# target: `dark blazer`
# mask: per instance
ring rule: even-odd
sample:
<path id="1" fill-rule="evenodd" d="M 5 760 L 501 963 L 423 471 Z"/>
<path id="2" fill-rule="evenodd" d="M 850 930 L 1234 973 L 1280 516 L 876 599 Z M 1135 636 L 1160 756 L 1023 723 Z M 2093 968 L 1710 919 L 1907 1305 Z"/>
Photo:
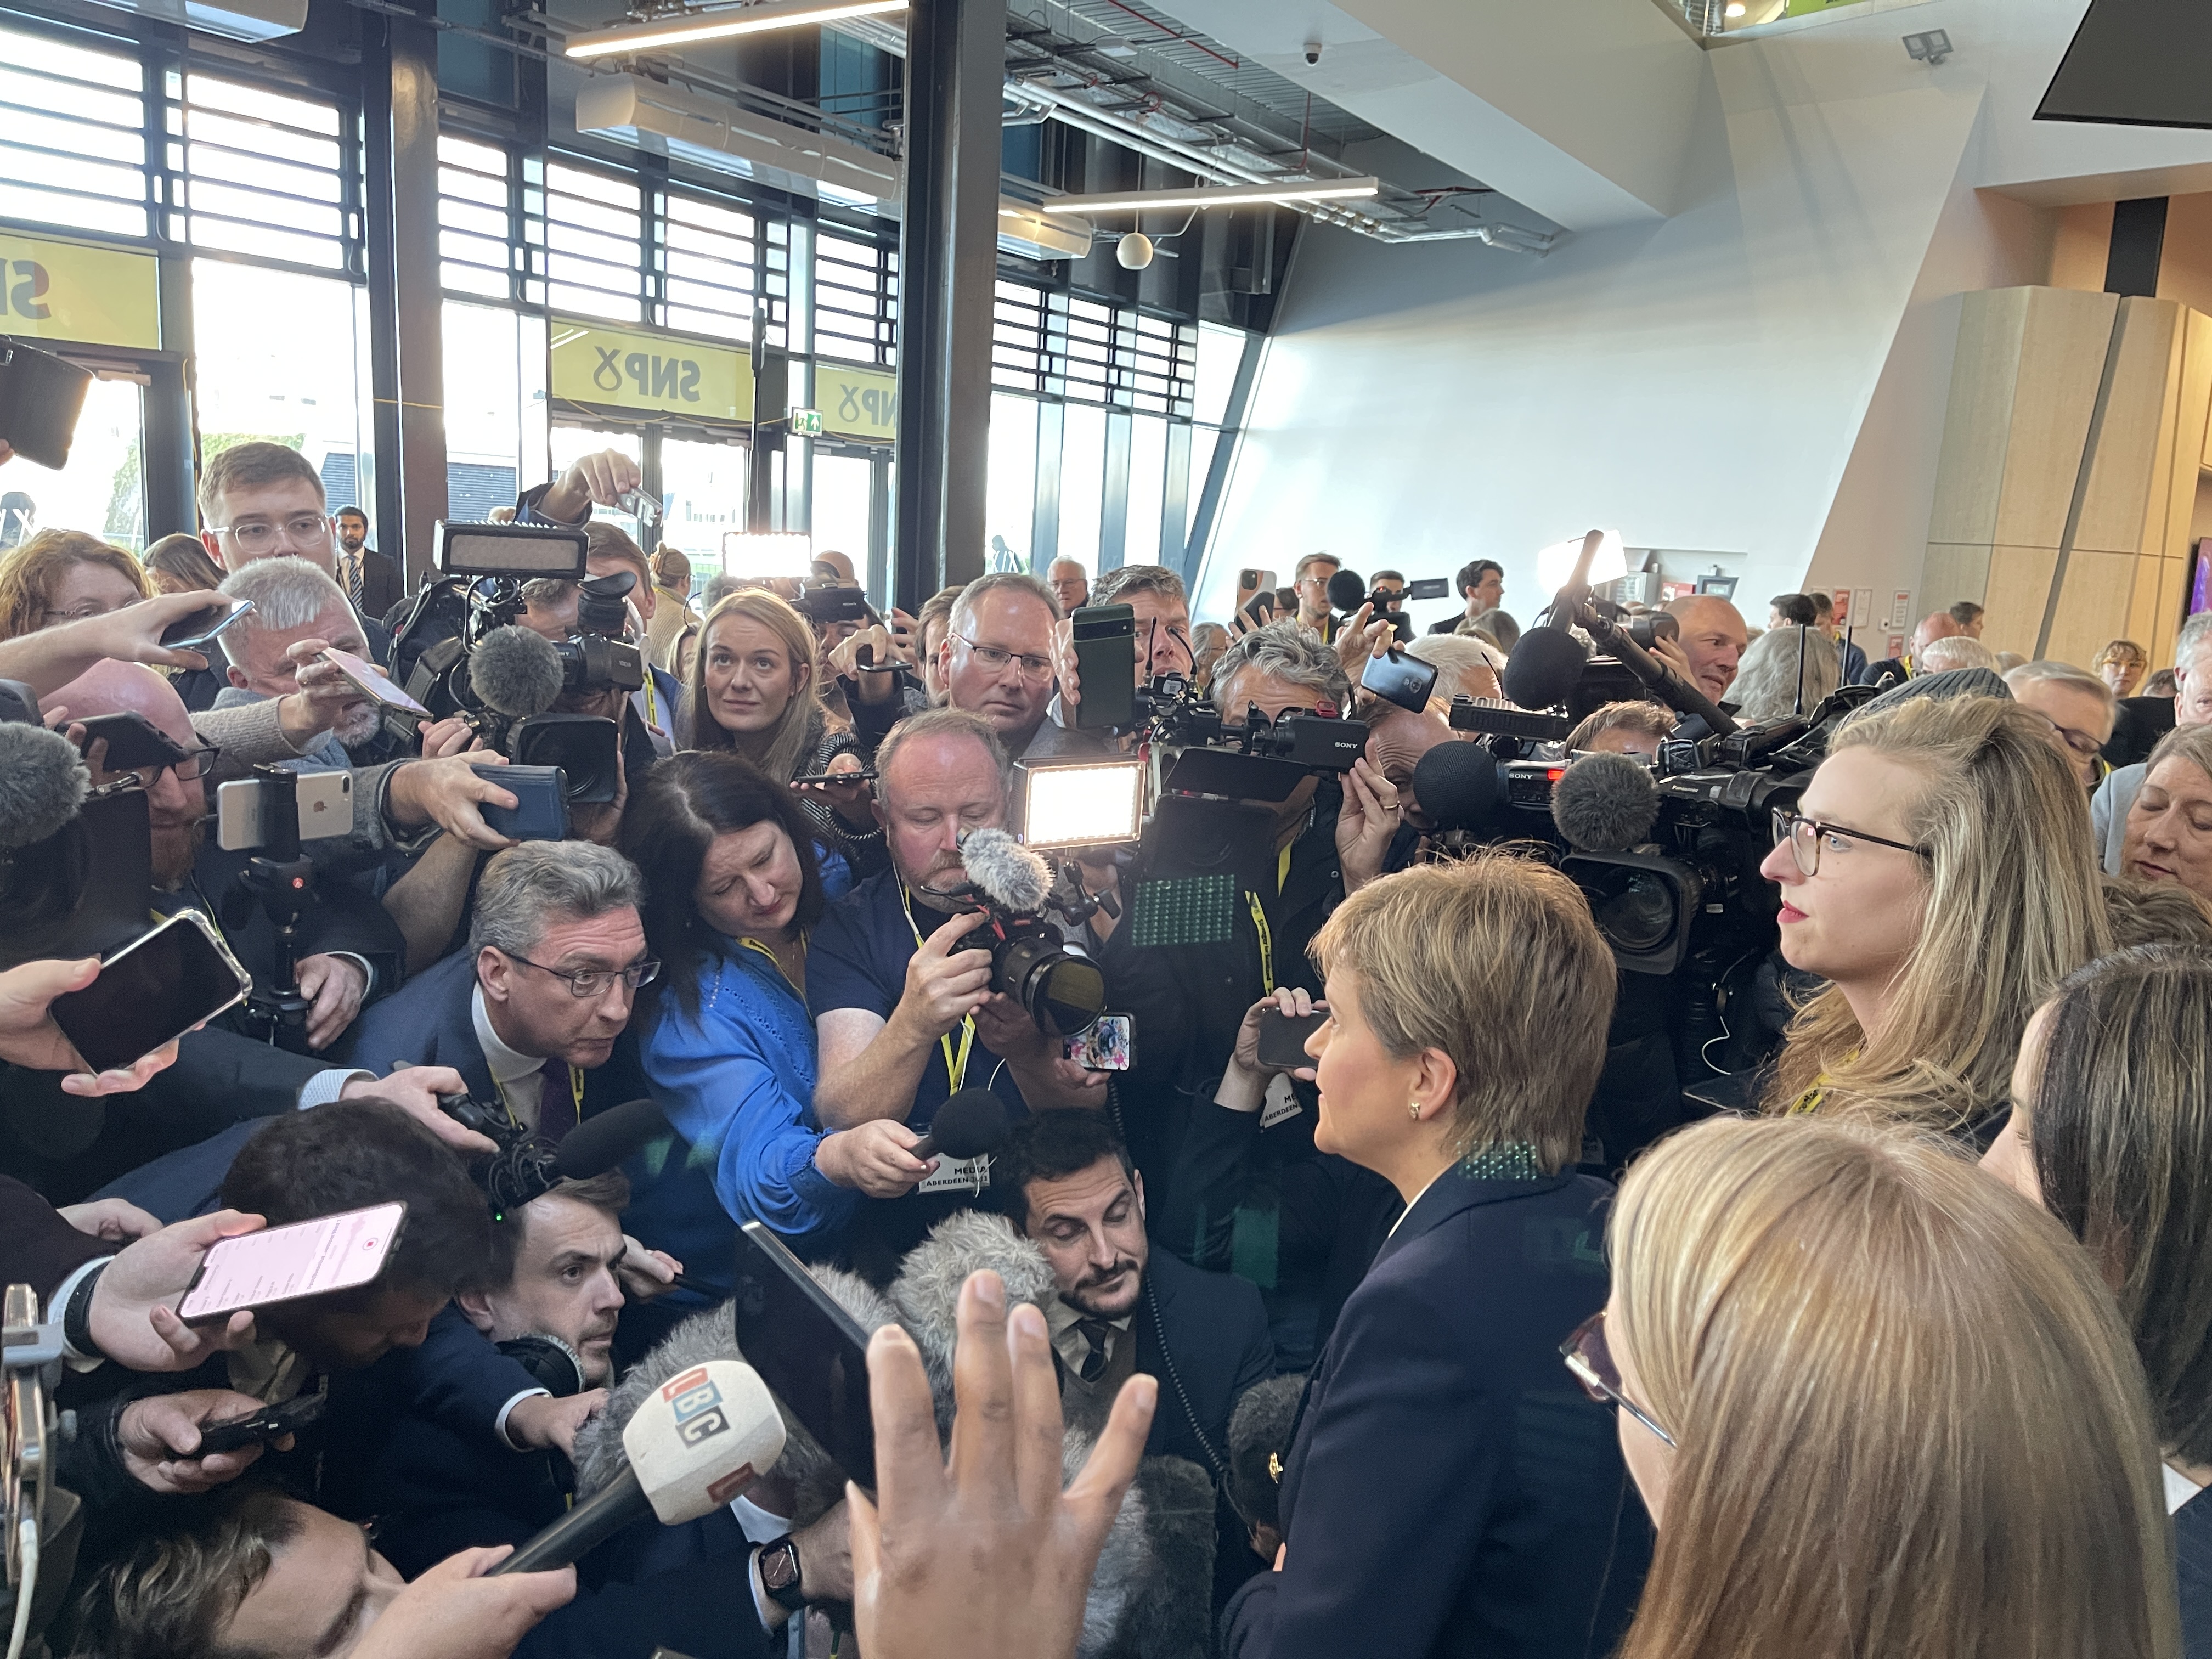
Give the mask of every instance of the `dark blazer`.
<path id="1" fill-rule="evenodd" d="M 1135 1369 L 1159 1378 L 1163 1389 L 1146 1445 L 1147 1455 L 1178 1455 L 1218 1474 L 1226 1464 L 1228 1420 L 1244 1391 L 1275 1374 L 1275 1354 L 1263 1303 L 1255 1285 L 1228 1273 L 1204 1272 L 1157 1248 L 1150 1252 L 1145 1275 L 1148 1297 L 1133 1324 L 1137 1336 Z"/>
<path id="2" fill-rule="evenodd" d="M 1249 1659 L 1339 1659 L 1353 1653 L 1510 1659 L 1579 1659 L 1610 1652 L 1626 1626 L 1648 1559 L 1649 1529 L 1625 1472 L 1610 1413 L 1588 1399 L 1562 1365 L 1557 1346 L 1607 1297 L 1602 1229 L 1611 1187 L 1588 1176 L 1481 1179 L 1464 1164 L 1442 1175 L 1413 1206 L 1345 1308 L 1301 1402 L 1278 1505 L 1289 1549 L 1284 1571 L 1255 1578 L 1229 1612 L 1228 1647 Z"/>
<path id="3" fill-rule="evenodd" d="M 20 1182 L 0 1176 L 0 1258 L 10 1282 L 27 1283 L 43 1301 L 83 1263 L 115 1254 L 121 1247 L 73 1228 L 45 1199 Z"/>
<path id="4" fill-rule="evenodd" d="M 392 556 L 370 547 L 363 547 L 361 556 L 364 594 L 359 610 L 366 621 L 384 617 L 398 603 L 402 592 L 402 578 L 398 565 Z M 342 571 L 343 550 L 332 546 L 332 576 L 343 586 Z"/>
<path id="5" fill-rule="evenodd" d="M 2202 1491 L 2172 1515 L 2185 1659 L 2212 1659 L 2212 1496 Z"/>
<path id="6" fill-rule="evenodd" d="M 440 961 L 357 1019 L 343 1047 L 349 1062 L 385 1074 L 396 1065 L 451 1066 L 461 1073 L 475 1099 L 494 1103 L 499 1097 L 472 1023 L 475 956 L 464 948 Z M 735 1272 L 736 1231 L 713 1191 L 710 1168 L 694 1166 L 690 1143 L 672 1131 L 623 1164 L 633 1189 L 624 1230 L 649 1248 L 663 1249 L 683 1262 L 688 1275 L 712 1284 L 728 1284 Z M 634 1028 L 620 1036 L 606 1064 L 586 1073 L 581 1116 L 587 1117 L 628 1101 L 652 1096 Z M 679 1291 L 632 1307 L 625 1315 L 619 1351 L 628 1357 L 708 1303 L 695 1292 Z"/>

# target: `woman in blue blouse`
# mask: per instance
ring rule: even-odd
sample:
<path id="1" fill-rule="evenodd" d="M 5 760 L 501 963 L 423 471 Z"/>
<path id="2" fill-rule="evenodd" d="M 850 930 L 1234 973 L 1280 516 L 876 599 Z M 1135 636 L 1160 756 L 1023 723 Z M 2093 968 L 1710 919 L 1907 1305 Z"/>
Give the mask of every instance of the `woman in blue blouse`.
<path id="1" fill-rule="evenodd" d="M 686 751 L 656 764 L 628 805 L 622 848 L 646 875 L 649 892 L 644 918 L 650 951 L 664 963 L 649 1004 L 641 1009 L 643 1060 L 656 1096 L 732 1218 L 762 1220 L 805 1255 L 832 1255 L 860 1197 L 897 1197 L 921 1179 L 929 1167 L 909 1153 L 918 1134 L 891 1119 L 824 1135 L 810 1109 L 817 1073 L 815 1036 L 805 1000 L 806 934 L 827 902 L 851 885 L 844 860 L 817 847 L 797 799 L 750 763 L 727 751 Z"/>

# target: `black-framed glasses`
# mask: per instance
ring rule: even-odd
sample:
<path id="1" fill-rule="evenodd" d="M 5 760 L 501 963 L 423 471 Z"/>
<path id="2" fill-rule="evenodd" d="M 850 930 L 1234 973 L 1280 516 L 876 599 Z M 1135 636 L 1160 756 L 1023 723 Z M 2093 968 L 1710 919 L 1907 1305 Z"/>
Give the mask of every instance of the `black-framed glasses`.
<path id="1" fill-rule="evenodd" d="M 1808 878 L 1818 873 L 1821 840 L 1831 835 L 1911 853 L 1923 857 L 1929 856 L 1927 848 L 1875 836 L 1856 829 L 1820 822 L 1780 807 L 1771 812 L 1775 845 L 1789 844 L 1800 872 Z"/>
<path id="2" fill-rule="evenodd" d="M 179 781 L 187 783 L 200 781 L 214 770 L 222 750 L 217 745 L 204 744 L 188 751 L 182 758 L 166 766 L 147 766 L 118 772 L 110 769 L 109 783 L 127 782 L 151 789 L 164 771 L 172 773 Z"/>
<path id="3" fill-rule="evenodd" d="M 979 662 L 993 673 L 1003 672 L 1010 663 L 1018 663 L 1024 678 L 1032 682 L 1041 683 L 1052 679 L 1054 672 L 1053 660 L 1046 657 L 1011 652 L 996 646 L 980 644 L 967 636 L 954 635 Z"/>
<path id="4" fill-rule="evenodd" d="M 1602 1309 L 1581 1323 L 1559 1348 L 1564 1362 L 1592 1400 L 1620 1407 L 1669 1449 L 1675 1447 L 1675 1440 L 1649 1413 L 1625 1395 L 1617 1364 L 1611 1355 L 1605 1337 L 1605 1312 Z"/>
<path id="5" fill-rule="evenodd" d="M 540 964 L 512 952 L 502 952 L 515 963 L 568 981 L 572 995 L 579 999 L 595 999 L 604 994 L 617 979 L 632 993 L 655 980 L 661 964 L 658 959 L 645 958 L 620 969 L 564 970 Z"/>

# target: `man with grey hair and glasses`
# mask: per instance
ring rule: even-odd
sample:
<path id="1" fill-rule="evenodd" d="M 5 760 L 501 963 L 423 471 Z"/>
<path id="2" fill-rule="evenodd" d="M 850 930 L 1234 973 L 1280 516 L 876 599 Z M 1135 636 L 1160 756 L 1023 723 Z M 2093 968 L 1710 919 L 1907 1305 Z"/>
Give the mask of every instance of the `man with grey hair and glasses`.
<path id="1" fill-rule="evenodd" d="M 2179 629 L 2174 649 L 2174 673 L 2178 689 L 2172 702 L 2172 720 L 2175 726 L 2212 723 L 2212 611 L 2191 616 Z M 2093 826 L 2104 870 L 2109 874 L 2122 874 L 2123 844 L 2128 816 L 2147 772 L 2147 763 L 2117 767 L 2099 786 L 2091 800 Z"/>

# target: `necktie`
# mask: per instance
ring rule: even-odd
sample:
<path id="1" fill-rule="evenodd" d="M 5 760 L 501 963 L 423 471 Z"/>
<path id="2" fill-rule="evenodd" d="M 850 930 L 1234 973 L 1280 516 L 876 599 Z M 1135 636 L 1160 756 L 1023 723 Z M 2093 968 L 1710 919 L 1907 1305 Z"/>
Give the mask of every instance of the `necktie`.
<path id="1" fill-rule="evenodd" d="M 576 1104 L 570 1081 L 569 1066 L 556 1059 L 548 1059 L 543 1066 L 538 1134 L 544 1139 L 557 1143 L 578 1121 Z"/>
<path id="2" fill-rule="evenodd" d="M 349 553 L 344 556 L 343 563 L 345 586 L 349 599 L 357 609 L 365 603 L 365 590 L 363 583 L 361 558 L 356 555 Z"/>
<path id="3" fill-rule="evenodd" d="M 1114 1329 L 1108 1321 L 1096 1319 L 1079 1319 L 1075 1327 L 1091 1346 L 1078 1374 L 1085 1383 L 1096 1382 L 1104 1371 L 1109 1363 L 1109 1346 Z"/>

